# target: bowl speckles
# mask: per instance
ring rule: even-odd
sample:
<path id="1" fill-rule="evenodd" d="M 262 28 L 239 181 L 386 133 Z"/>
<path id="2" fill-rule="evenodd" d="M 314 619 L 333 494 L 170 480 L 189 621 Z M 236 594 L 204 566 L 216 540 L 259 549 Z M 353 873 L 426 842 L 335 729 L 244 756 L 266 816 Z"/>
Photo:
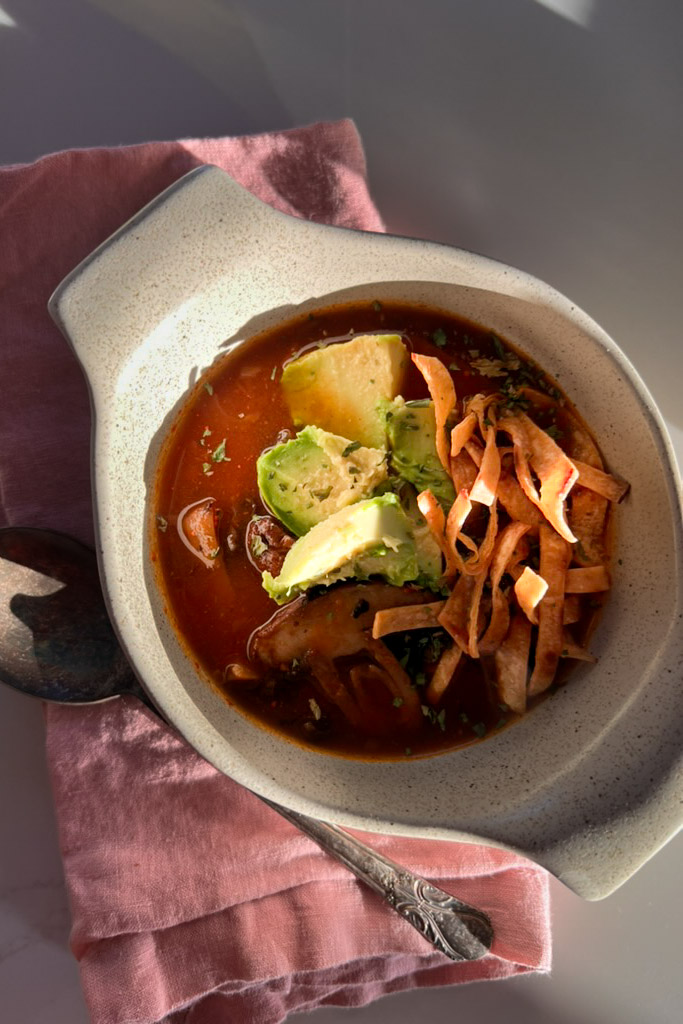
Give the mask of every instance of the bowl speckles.
<path id="1" fill-rule="evenodd" d="M 119 231 L 66 279 L 51 299 L 50 310 L 74 348 L 89 380 L 95 414 L 94 472 L 100 565 L 111 613 L 129 659 L 164 714 L 214 766 L 264 796 L 303 812 L 368 830 L 503 845 L 528 854 L 587 899 L 601 898 L 619 886 L 680 828 L 683 733 L 682 503 L 673 456 L 660 416 L 642 382 L 616 345 L 589 317 L 549 286 L 511 267 L 444 245 L 321 226 L 285 216 L 260 203 L 217 168 L 205 167 L 185 177 Z M 594 430 L 610 468 L 629 479 L 633 489 L 618 514 L 618 555 L 611 597 L 593 647 L 600 663 L 576 670 L 572 682 L 510 730 L 465 750 L 411 763 L 368 764 L 311 753 L 261 730 L 234 711 L 200 678 L 167 623 L 148 555 L 149 504 L 160 443 L 197 373 L 225 351 L 226 342 L 251 336 L 280 320 L 326 304 L 378 297 L 418 302 L 455 311 L 501 332 L 557 378 Z"/>

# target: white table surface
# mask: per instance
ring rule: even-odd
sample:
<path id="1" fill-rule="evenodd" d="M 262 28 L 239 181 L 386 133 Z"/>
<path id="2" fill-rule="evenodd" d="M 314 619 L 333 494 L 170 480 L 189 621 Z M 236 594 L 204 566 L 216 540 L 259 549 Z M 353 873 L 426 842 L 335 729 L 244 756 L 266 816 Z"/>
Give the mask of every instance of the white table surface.
<path id="1" fill-rule="evenodd" d="M 300 0 L 0 0 L 0 163 L 26 162 L 54 149 L 203 135 L 237 134 L 292 126 L 325 118 L 354 117 L 364 138 L 373 194 L 390 230 L 451 242 L 513 263 L 549 281 L 589 311 L 615 338 L 637 367 L 660 405 L 683 465 L 683 344 L 681 340 L 681 245 L 683 241 L 683 60 L 683 7 L 675 0 L 341 0 Z M 402 994 L 357 1011 L 321 1010 L 289 1021 L 407 1024 L 416 1020 L 525 1024 L 673 1024 L 683 1019 L 680 922 L 683 905 L 679 875 L 683 838 L 678 836 L 617 893 L 599 904 L 585 903 L 553 881 L 554 969 L 550 976 Z M 0 693 L 0 1021 L 4 1024 L 81 1024 L 88 1020 L 68 942 L 69 919 L 46 773 L 41 706 L 4 689 Z"/>

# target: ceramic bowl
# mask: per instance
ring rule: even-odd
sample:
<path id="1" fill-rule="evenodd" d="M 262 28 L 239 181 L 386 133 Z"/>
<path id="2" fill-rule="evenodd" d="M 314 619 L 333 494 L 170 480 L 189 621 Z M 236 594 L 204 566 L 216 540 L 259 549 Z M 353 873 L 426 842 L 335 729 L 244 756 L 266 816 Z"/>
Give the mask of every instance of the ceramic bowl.
<path id="1" fill-rule="evenodd" d="M 283 215 L 257 200 L 216 167 L 202 167 L 178 181 L 98 249 L 61 284 L 50 303 L 51 313 L 72 345 L 88 378 L 94 411 L 94 482 L 100 565 L 109 608 L 126 654 L 163 714 L 210 763 L 248 788 L 293 809 L 364 830 L 499 845 L 527 854 L 585 898 L 599 899 L 617 888 L 681 826 L 681 752 L 683 748 L 681 502 L 673 454 L 660 416 L 637 373 L 603 330 L 569 300 L 539 280 L 503 264 L 445 245 L 312 224 Z M 226 339 L 246 338 L 292 316 L 341 301 L 372 300 L 378 297 L 418 302 L 456 312 L 500 332 L 557 378 L 594 430 L 611 470 L 631 480 L 631 494 L 620 508 L 613 590 L 593 646 L 599 664 L 577 668 L 572 682 L 513 727 L 475 746 L 417 762 L 368 763 L 317 754 L 271 735 L 229 707 L 198 674 L 169 625 L 149 558 L 149 518 L 156 460 L 166 432 L 198 374 L 224 352 Z"/>

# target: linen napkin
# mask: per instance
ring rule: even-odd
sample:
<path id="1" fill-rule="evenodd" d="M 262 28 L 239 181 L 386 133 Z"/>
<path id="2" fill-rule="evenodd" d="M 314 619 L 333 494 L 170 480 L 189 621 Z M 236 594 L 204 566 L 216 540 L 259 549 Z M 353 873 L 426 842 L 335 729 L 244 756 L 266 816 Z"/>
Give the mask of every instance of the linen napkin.
<path id="1" fill-rule="evenodd" d="M 497 978 L 550 967 L 550 937 L 547 875 L 520 857 L 485 847 L 372 836 L 369 843 L 491 915 L 496 937 L 490 956 L 474 963 L 454 963 L 435 951 L 373 893 L 260 801 L 207 764 L 174 732 L 131 697 L 88 708 L 47 707 L 47 746 L 65 873 L 73 913 L 72 949 L 79 962 L 84 991 L 94 1024 L 225 1024 L 230 1021 L 276 1024 L 292 1012 L 325 1005 L 360 1006 L 386 994 L 412 988 Z M 64 275 L 133 213 L 181 175 L 201 163 L 215 163 L 265 201 L 295 216 L 361 229 L 384 230 L 367 190 L 364 154 L 355 126 L 347 120 L 251 137 L 157 143 L 121 148 L 61 152 L 31 164 L 0 169 L 0 525 L 48 526 L 93 541 L 89 462 L 90 415 L 85 380 L 68 346 L 47 315 L 46 300 Z"/>

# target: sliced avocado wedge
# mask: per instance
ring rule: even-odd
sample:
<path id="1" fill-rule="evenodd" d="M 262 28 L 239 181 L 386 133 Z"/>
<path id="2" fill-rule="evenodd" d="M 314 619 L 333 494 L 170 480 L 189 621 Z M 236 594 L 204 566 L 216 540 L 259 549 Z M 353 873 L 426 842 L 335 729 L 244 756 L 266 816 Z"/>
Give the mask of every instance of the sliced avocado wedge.
<path id="1" fill-rule="evenodd" d="M 371 447 L 382 447 L 386 444 L 384 426 L 375 409 L 381 400 L 394 398 L 402 388 L 409 363 L 408 352 L 399 335 L 395 334 L 359 335 L 351 341 L 330 344 L 307 353 L 287 365 L 282 375 L 282 385 L 294 424 L 298 426 L 311 424 Z"/>
<path id="2" fill-rule="evenodd" d="M 359 442 L 333 434 L 314 426 L 308 426 L 293 439 L 271 449 L 260 456 L 257 462 L 257 477 L 260 494 L 267 508 L 296 536 L 302 536 L 318 523 L 342 508 L 369 497 L 387 479 L 388 471 L 386 450 L 361 446 Z"/>
<path id="3" fill-rule="evenodd" d="M 268 571 L 262 574 L 263 587 L 277 603 L 283 604 L 313 586 L 328 585 L 347 578 L 366 580 L 376 575 L 398 587 L 418 577 L 419 568 L 415 544 L 410 524 L 397 496 L 390 492 L 349 506 L 323 520 L 297 541 L 288 552 L 279 575 L 275 579 Z"/>
<path id="4" fill-rule="evenodd" d="M 380 411 L 384 412 L 387 436 L 391 452 L 391 466 L 402 478 L 415 486 L 418 492 L 429 489 L 446 509 L 456 500 L 452 481 L 443 468 L 436 452 L 435 435 L 436 428 L 433 402 L 426 400 L 404 402 L 400 397 L 393 402 L 380 404 Z"/>

